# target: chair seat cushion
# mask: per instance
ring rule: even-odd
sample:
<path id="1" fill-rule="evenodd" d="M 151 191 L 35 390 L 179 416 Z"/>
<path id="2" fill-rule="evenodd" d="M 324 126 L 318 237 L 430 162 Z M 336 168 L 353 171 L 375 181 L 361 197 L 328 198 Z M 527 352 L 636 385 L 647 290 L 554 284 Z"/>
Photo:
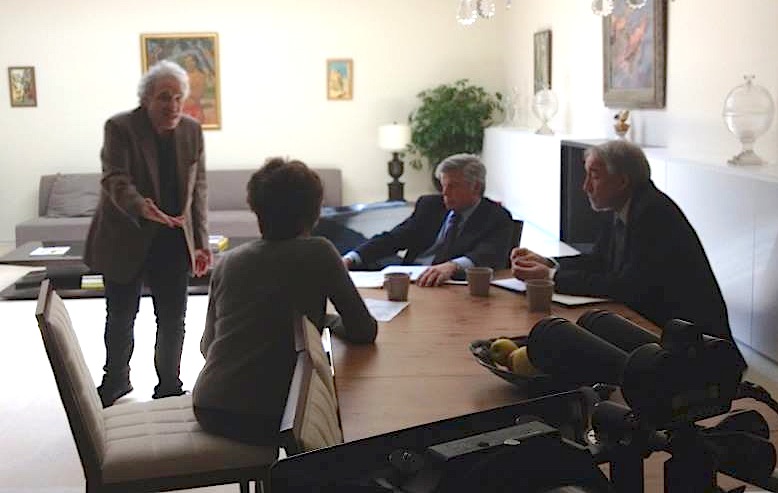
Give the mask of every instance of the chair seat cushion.
<path id="1" fill-rule="evenodd" d="M 270 466 L 278 457 L 278 447 L 262 447 L 248 445 L 207 433 L 201 429 L 194 415 L 190 394 L 147 402 L 139 402 L 115 405 L 103 410 L 106 438 L 103 472 L 103 482 L 109 483 L 211 472 L 221 470 Z"/>

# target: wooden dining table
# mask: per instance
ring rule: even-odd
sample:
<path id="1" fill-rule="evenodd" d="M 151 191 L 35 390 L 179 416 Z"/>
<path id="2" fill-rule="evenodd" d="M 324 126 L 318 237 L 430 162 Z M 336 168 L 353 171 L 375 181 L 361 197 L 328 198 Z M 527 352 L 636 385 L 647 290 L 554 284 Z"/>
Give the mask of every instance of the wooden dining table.
<path id="1" fill-rule="evenodd" d="M 537 322 L 547 316 L 559 316 L 575 322 L 581 314 L 594 307 L 618 313 L 647 329 L 657 331 L 656 326 L 635 312 L 618 303 L 602 303 L 572 307 L 552 303 L 551 314 L 529 312 L 525 294 L 492 286 L 488 297 L 471 296 L 466 285 L 447 284 L 439 287 L 410 287 L 407 306 L 389 322 L 379 322 L 378 337 L 373 345 L 352 345 L 333 338 L 332 347 L 341 418 L 346 442 L 425 423 L 515 403 L 528 397 L 521 389 L 491 373 L 477 362 L 469 349 L 471 341 L 498 337 L 526 335 Z M 386 299 L 386 293 L 381 289 L 359 289 L 363 298 Z M 501 277 L 509 275 L 506 271 L 496 274 Z"/>
<path id="2" fill-rule="evenodd" d="M 574 322 L 586 311 L 595 308 L 617 313 L 646 329 L 659 334 L 660 328 L 626 306 L 614 301 L 570 307 L 552 302 L 551 313 L 530 313 L 525 294 L 492 286 L 488 297 L 471 296 L 466 285 L 447 285 L 426 289 L 411 284 L 406 308 L 388 322 L 379 322 L 378 337 L 373 345 L 353 345 L 333 337 L 331 342 L 336 384 L 345 442 L 351 442 L 425 424 L 518 403 L 527 399 L 527 394 L 514 385 L 498 377 L 479 364 L 469 350 L 469 344 L 475 340 L 526 335 L 538 321 L 547 316 L 559 316 Z M 655 452 L 644 462 L 645 492 L 663 492 L 663 462 L 671 456 L 664 452 Z M 757 409 L 767 419 L 773 444 L 778 443 L 778 420 L 775 413 L 762 404 L 746 398 L 732 407 Z M 363 298 L 387 299 L 383 289 L 359 289 Z M 719 474 L 719 485 L 730 488 L 744 483 Z M 496 272 L 495 277 L 509 277 L 509 271 Z M 713 423 L 715 417 L 702 423 Z"/>

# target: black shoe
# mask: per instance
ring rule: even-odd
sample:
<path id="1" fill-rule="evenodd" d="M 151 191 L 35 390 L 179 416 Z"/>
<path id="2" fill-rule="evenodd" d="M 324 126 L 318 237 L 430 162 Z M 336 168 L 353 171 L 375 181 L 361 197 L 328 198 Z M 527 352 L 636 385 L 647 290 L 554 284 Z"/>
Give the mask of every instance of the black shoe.
<path id="1" fill-rule="evenodd" d="M 182 389 L 174 389 L 166 391 L 159 390 L 155 390 L 152 396 L 153 399 L 159 399 L 167 397 L 179 396 L 184 395 L 190 393 Z"/>
<path id="2" fill-rule="evenodd" d="M 133 389 L 132 385 L 128 382 L 121 385 L 111 385 L 101 384 L 97 389 L 103 408 L 111 407 L 116 400 L 132 391 Z"/>

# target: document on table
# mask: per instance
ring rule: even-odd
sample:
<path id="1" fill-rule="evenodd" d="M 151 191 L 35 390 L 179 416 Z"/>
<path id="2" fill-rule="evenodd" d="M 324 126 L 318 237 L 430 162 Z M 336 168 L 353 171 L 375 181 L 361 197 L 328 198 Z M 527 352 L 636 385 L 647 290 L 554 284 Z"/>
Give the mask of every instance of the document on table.
<path id="1" fill-rule="evenodd" d="M 607 302 L 611 301 L 611 300 L 604 298 L 558 294 L 556 292 L 552 297 L 552 301 L 563 305 L 570 306 Z M 517 292 L 526 292 L 526 286 L 523 281 L 513 278 L 506 278 L 508 279 L 493 280 L 490 284 L 506 289 Z"/>
<path id="2" fill-rule="evenodd" d="M 352 281 L 357 288 L 379 288 L 383 287 L 384 278 L 385 274 L 397 272 L 408 273 L 412 282 L 416 281 L 422 272 L 423 272 L 429 267 L 424 265 L 418 266 L 390 265 L 379 271 L 348 271 Z"/>
<path id="3" fill-rule="evenodd" d="M 403 302 L 390 301 L 368 298 L 364 298 L 365 304 L 369 312 L 377 321 L 384 322 L 390 321 L 398 314 L 409 304 L 407 301 Z"/>
<path id="4" fill-rule="evenodd" d="M 376 271 L 348 271 L 352 281 L 357 288 L 379 288 L 383 287 L 384 275 L 382 272 Z"/>
<path id="5" fill-rule="evenodd" d="M 380 272 L 382 276 L 388 273 L 400 272 L 401 273 L 408 273 L 410 277 L 411 282 L 415 282 L 418 278 L 429 266 L 425 265 L 391 265 L 386 267 Z"/>
<path id="6" fill-rule="evenodd" d="M 384 280 L 385 271 L 348 271 L 352 281 L 357 288 L 382 288 Z M 453 279 L 446 281 L 446 284 L 467 285 L 467 281 L 463 280 L 454 280 Z M 415 279 L 411 276 L 412 281 Z"/>
<path id="7" fill-rule="evenodd" d="M 64 246 L 44 247 L 42 246 L 37 248 L 30 252 L 30 256 L 54 256 L 63 255 L 69 251 L 70 246 Z"/>

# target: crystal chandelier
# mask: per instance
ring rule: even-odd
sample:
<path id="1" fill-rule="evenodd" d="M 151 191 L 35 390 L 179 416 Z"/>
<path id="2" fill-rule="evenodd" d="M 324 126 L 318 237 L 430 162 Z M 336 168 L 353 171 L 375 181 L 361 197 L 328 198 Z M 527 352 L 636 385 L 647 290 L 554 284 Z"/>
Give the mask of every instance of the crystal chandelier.
<path id="1" fill-rule="evenodd" d="M 473 24 L 480 18 L 488 19 L 493 17 L 496 12 L 496 5 L 495 0 L 459 0 L 456 17 L 458 23 L 464 26 L 468 26 Z M 506 9 L 510 9 L 511 5 L 511 0 L 505 0 Z"/>
<path id="2" fill-rule="evenodd" d="M 605 17 L 611 14 L 614 8 L 614 0 L 593 0 L 591 7 L 594 14 Z M 628 7 L 633 10 L 638 10 L 645 6 L 648 0 L 623 0 Z"/>

